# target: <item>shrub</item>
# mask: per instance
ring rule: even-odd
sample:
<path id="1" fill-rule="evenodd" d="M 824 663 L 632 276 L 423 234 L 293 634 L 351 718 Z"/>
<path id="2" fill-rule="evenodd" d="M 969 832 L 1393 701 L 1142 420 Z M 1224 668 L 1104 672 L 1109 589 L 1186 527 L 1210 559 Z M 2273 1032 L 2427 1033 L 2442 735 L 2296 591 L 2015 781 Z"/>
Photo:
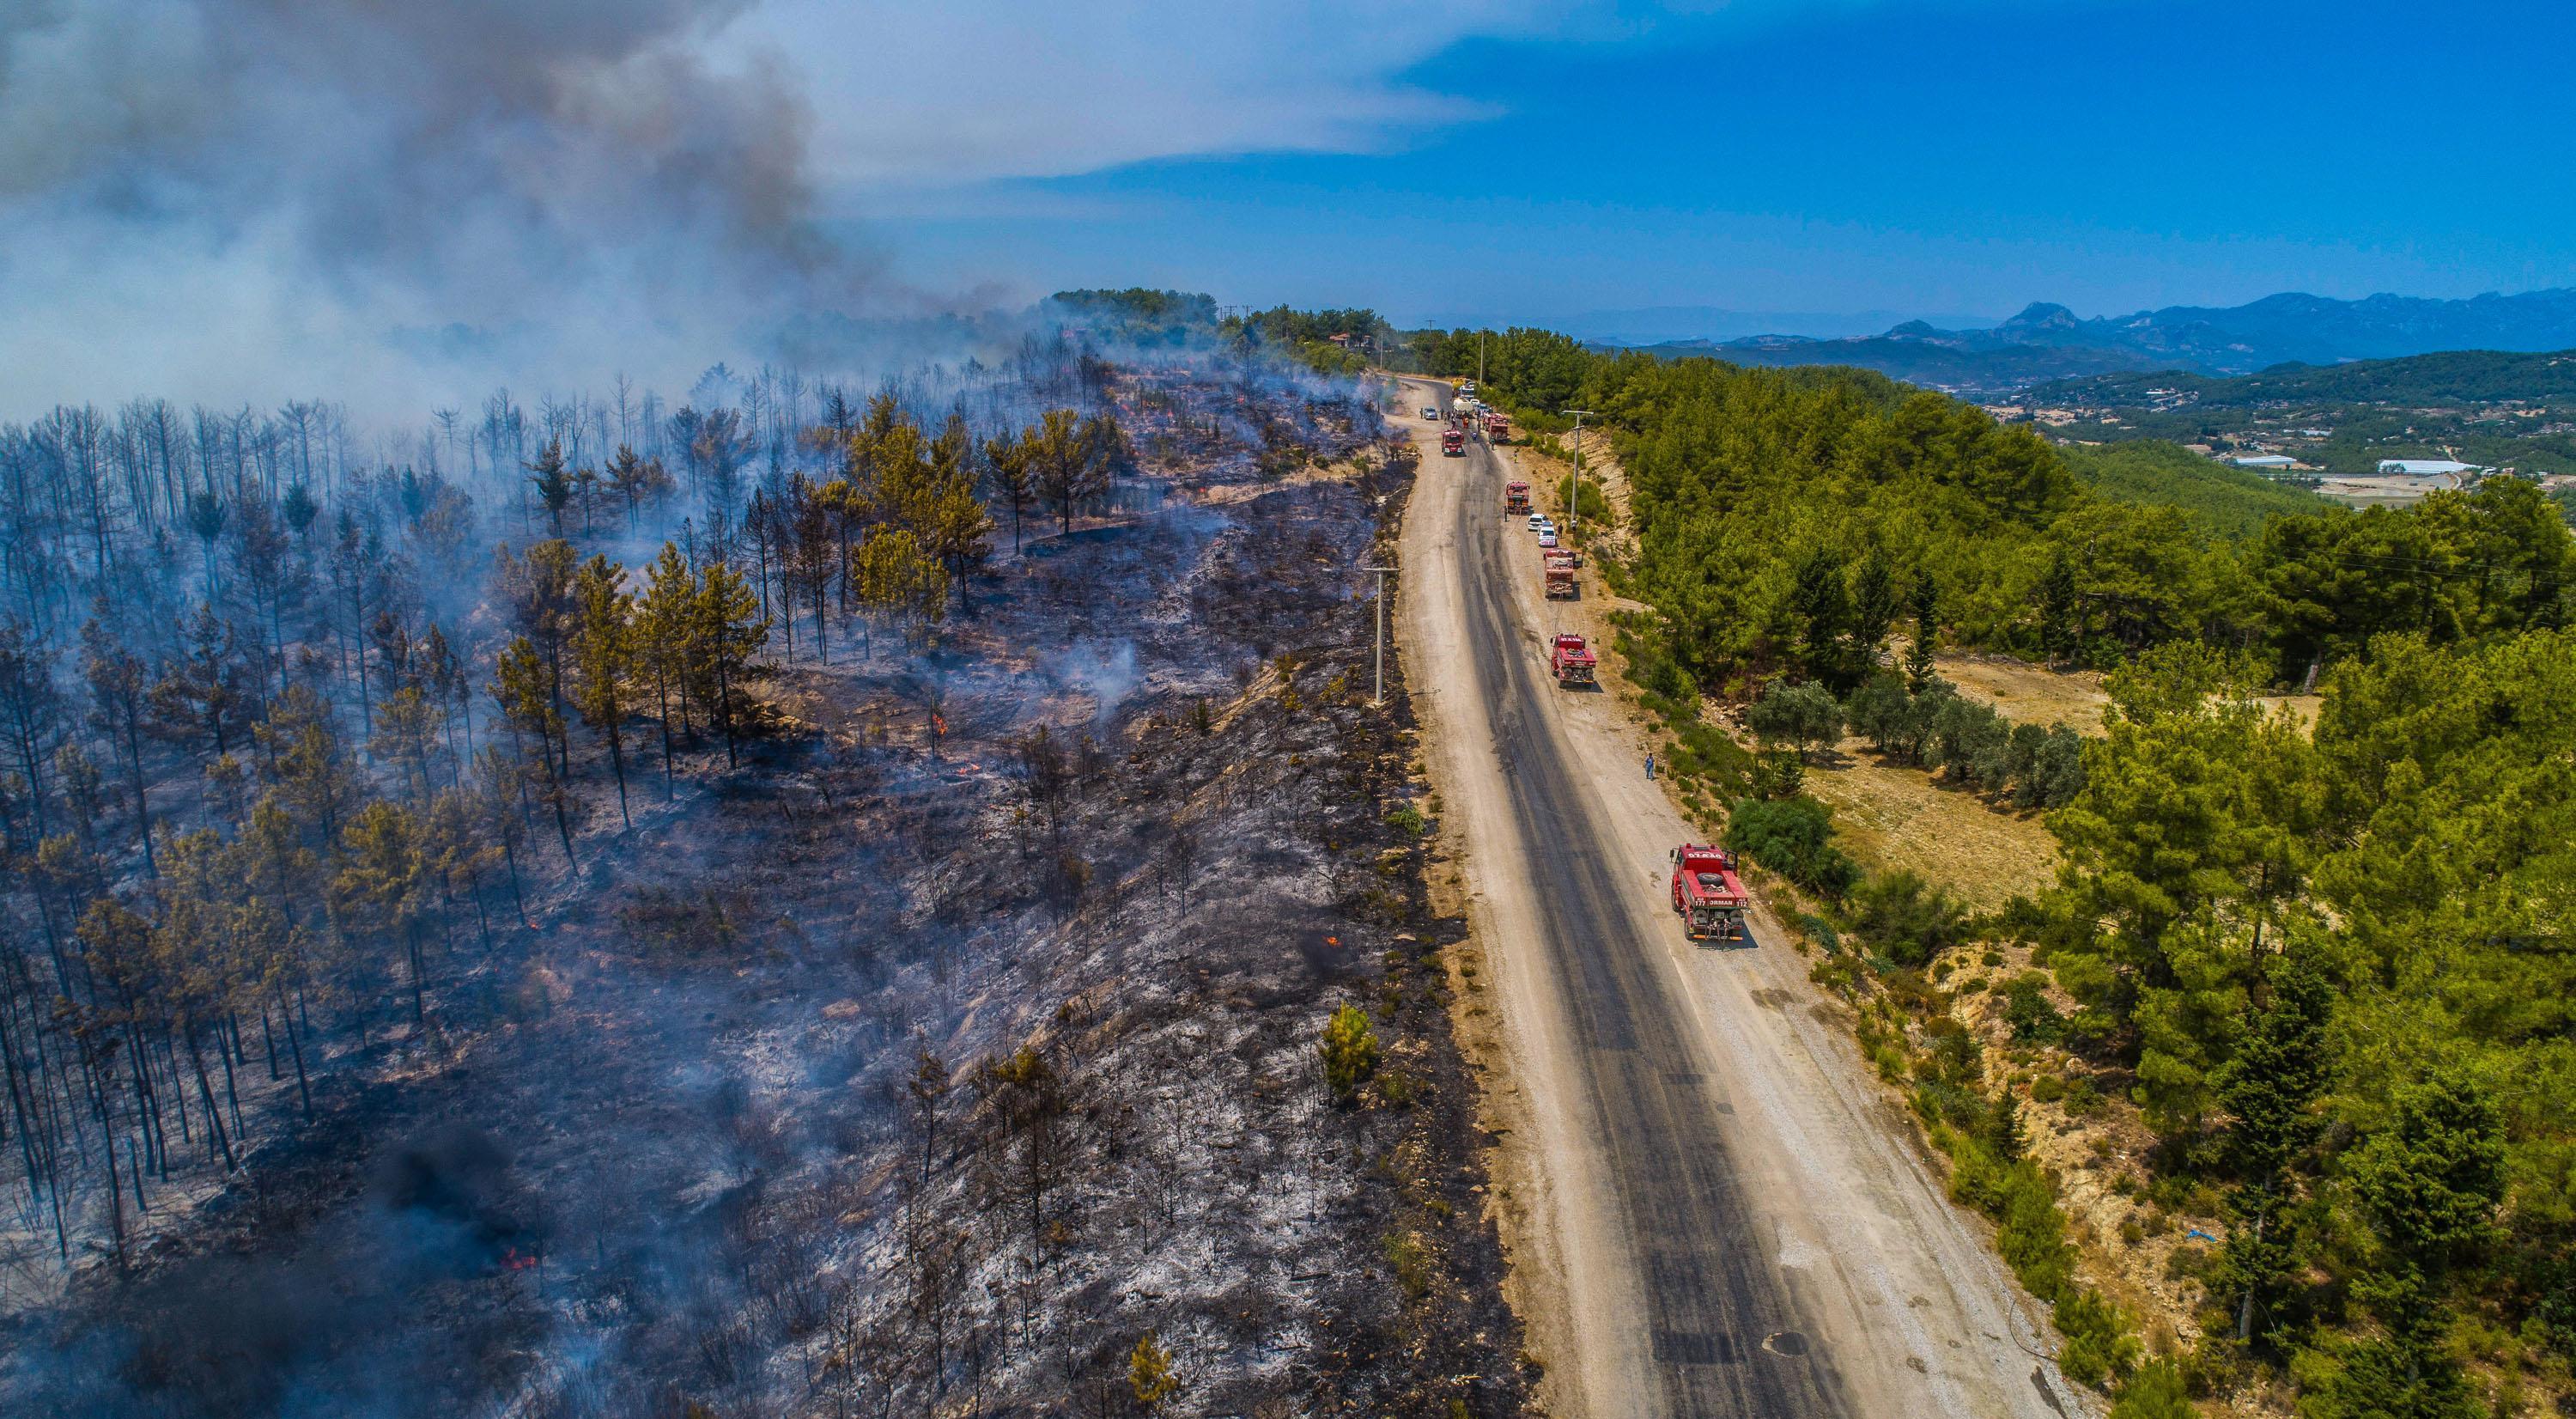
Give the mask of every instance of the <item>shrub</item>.
<path id="1" fill-rule="evenodd" d="M 1176 1393 L 1181 1385 L 1173 1369 L 1171 1357 L 1155 1333 L 1149 1332 L 1140 1338 L 1130 1357 L 1130 1386 L 1135 1399 L 1140 1406 L 1150 1409 Z"/>
<path id="2" fill-rule="evenodd" d="M 1326 1027 L 1320 1045 L 1329 1093 L 1338 1104 L 1351 1101 L 1374 1073 L 1380 1060 L 1380 1048 L 1366 1012 L 1355 1005 L 1344 1004 L 1335 1011 Z"/>
<path id="3" fill-rule="evenodd" d="M 2142 1367 L 2121 1387 L 2108 1419 L 2194 1419 L 2195 1411 L 2189 1400 L 2186 1380 L 2176 1366 L 2168 1361 L 2156 1361 Z"/>
<path id="4" fill-rule="evenodd" d="M 2044 993 L 2044 977 L 2033 971 L 2018 978 L 2006 987 L 2005 1018 L 2016 1042 L 2045 1044 L 2058 1042 L 2066 1037 L 2066 1019 Z"/>
<path id="5" fill-rule="evenodd" d="M 1975 1080 L 1980 1072 L 1981 1048 L 1975 1035 L 1954 1017 L 1942 1013 L 1927 1023 L 1925 1029 L 1930 1043 L 1929 1054 L 1934 1072 L 1943 1080 L 1961 1082 Z"/>
<path id="6" fill-rule="evenodd" d="M 1940 705 L 1932 721 L 1933 749 L 1931 763 L 1958 781 L 1986 792 L 2000 791 L 2010 774 L 2010 731 L 2006 722 L 1989 706 L 1953 696 Z"/>
<path id="7" fill-rule="evenodd" d="M 1832 842 L 1830 809 L 1812 799 L 1803 797 L 1784 800 L 1739 799 L 1731 808 L 1724 843 L 1802 886 L 1829 897 L 1840 897 L 1858 876 L 1857 868 Z"/>
<path id="8" fill-rule="evenodd" d="M 1954 687 L 1936 677 L 1919 693 L 1910 692 L 1904 678 L 1883 670 L 1854 690 L 1847 703 L 1846 718 L 1852 731 L 1865 737 L 1876 751 L 1900 763 L 1920 767 L 1928 762 L 1937 723 L 1945 707 L 1958 701 Z"/>
<path id="9" fill-rule="evenodd" d="M 2099 1389 L 2110 1378 L 2124 1374 L 2137 1363 L 2139 1347 L 2135 1337 L 2127 1333 L 2118 1310 L 2090 1289 L 2074 1288 L 2058 1301 L 2053 1318 L 2055 1326 L 2067 1339 L 2059 1357 L 2061 1370 L 2072 1380 Z"/>
<path id="10" fill-rule="evenodd" d="M 1867 881 L 1852 892 L 1854 922 L 1860 933 L 1900 966 L 1919 967 L 1964 939 L 1965 913 L 1946 891 L 1931 887 L 1912 871 L 1899 870 Z"/>
<path id="11" fill-rule="evenodd" d="M 1670 652 L 1670 638 L 1663 636 L 1646 637 L 1623 629 L 1614 640 L 1615 647 L 1627 658 L 1629 679 L 1643 690 L 1692 707 L 1690 714 L 1695 717 L 1698 688 L 1687 671 Z"/>
<path id="12" fill-rule="evenodd" d="M 1774 681 L 1750 708 L 1745 723 L 1765 741 L 1795 744 L 1803 756 L 1839 737 L 1843 721 L 1842 708 L 1824 686 L 1812 682 L 1793 685 Z"/>
<path id="13" fill-rule="evenodd" d="M 2081 736 L 2073 729 L 2060 724 L 2051 728 L 2036 752 L 2028 769 L 2023 789 L 2023 800 L 2027 806 L 2052 809 L 2067 805 L 2082 791 L 2086 782 Z"/>
<path id="14" fill-rule="evenodd" d="M 1913 700 L 1900 676 L 1882 670 L 1852 692 L 1845 705 L 1845 716 L 1852 731 L 1868 740 L 1875 751 L 1895 757 L 1911 740 L 1906 727 Z"/>
<path id="15" fill-rule="evenodd" d="M 2064 1218 L 2055 1205 L 2054 1190 L 2036 1164 L 2025 1159 L 2005 1170 L 2002 1186 L 2002 1211 L 1998 1235 L 1998 1249 L 2028 1290 L 2040 1298 L 2053 1300 L 2065 1293 L 2073 1262 L 2064 1238 Z"/>
<path id="16" fill-rule="evenodd" d="M 1407 802 L 1387 814 L 1384 821 L 1400 835 L 1408 839 L 1419 839 L 1426 830 L 1427 822 L 1423 814 L 1417 806 Z"/>
<path id="17" fill-rule="evenodd" d="M 2068 1087 L 2060 1076 L 2053 1074 L 2044 1074 L 2033 1080 L 2030 1089 L 2030 1096 L 2036 1103 L 2055 1103 L 2066 1097 Z"/>
<path id="18" fill-rule="evenodd" d="M 1750 779 L 1751 796 L 1767 800 L 1789 800 L 1799 798 L 1803 793 L 1803 759 L 1796 750 L 1763 751 L 1755 761 Z"/>
<path id="19" fill-rule="evenodd" d="M 1382 1251 L 1400 1287 L 1408 1297 L 1418 1300 L 1428 1294 L 1431 1284 L 1431 1267 L 1429 1252 L 1417 1238 L 1405 1233 L 1391 1233 L 1382 1240 Z"/>

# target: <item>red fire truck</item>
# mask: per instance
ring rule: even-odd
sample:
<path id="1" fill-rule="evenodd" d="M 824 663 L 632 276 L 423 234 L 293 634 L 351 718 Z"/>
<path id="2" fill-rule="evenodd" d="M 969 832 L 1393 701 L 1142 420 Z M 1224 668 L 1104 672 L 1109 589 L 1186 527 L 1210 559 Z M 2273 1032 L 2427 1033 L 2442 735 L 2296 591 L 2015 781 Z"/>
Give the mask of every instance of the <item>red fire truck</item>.
<path id="1" fill-rule="evenodd" d="M 1550 599 L 1578 599 L 1579 591 L 1576 575 L 1576 556 L 1570 549 L 1556 548 L 1542 552 L 1545 596 Z"/>
<path id="2" fill-rule="evenodd" d="M 1531 510 L 1530 497 L 1530 486 L 1528 482 L 1516 480 L 1506 483 L 1504 498 L 1504 509 L 1506 513 L 1526 513 Z"/>
<path id="3" fill-rule="evenodd" d="M 1732 939 L 1743 934 L 1747 896 L 1738 876 L 1736 854 L 1716 846 L 1685 843 L 1672 851 L 1671 902 L 1691 939 Z"/>
<path id="4" fill-rule="evenodd" d="M 1453 423 L 1442 433 L 1442 451 L 1445 456 L 1465 456 L 1465 437 L 1463 429 Z"/>
<path id="5" fill-rule="evenodd" d="M 1497 411 L 1489 411 L 1485 416 L 1486 433 L 1492 442 L 1499 444 L 1507 442 L 1510 436 L 1509 424 L 1506 416 Z"/>
<path id="6" fill-rule="evenodd" d="M 1583 637 L 1575 634 L 1560 634 L 1554 638 L 1551 660 L 1551 669 L 1560 687 L 1587 687 L 1595 684 L 1596 658 Z"/>

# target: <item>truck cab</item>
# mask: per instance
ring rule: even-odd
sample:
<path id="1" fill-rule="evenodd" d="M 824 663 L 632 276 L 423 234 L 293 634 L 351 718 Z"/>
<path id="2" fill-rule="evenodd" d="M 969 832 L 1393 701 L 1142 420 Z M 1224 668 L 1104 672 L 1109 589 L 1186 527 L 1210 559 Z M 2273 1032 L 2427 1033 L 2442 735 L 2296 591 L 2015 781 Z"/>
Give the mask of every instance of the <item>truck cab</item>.
<path id="1" fill-rule="evenodd" d="M 1738 862 L 1735 853 L 1713 845 L 1684 843 L 1672 851 L 1671 903 L 1691 939 L 1732 939 L 1744 935 L 1744 914 L 1749 900 L 1738 875 Z"/>
<path id="2" fill-rule="evenodd" d="M 1442 433 L 1442 451 L 1445 456 L 1465 456 L 1465 435 L 1461 428 L 1453 424 Z"/>
<path id="3" fill-rule="evenodd" d="M 1506 484 L 1504 498 L 1504 509 L 1506 513 L 1527 513 L 1531 511 L 1529 482 L 1514 480 Z"/>
<path id="4" fill-rule="evenodd" d="M 1562 634 L 1555 637 L 1551 655 L 1551 668 L 1559 687 L 1589 687 L 1596 684 L 1596 658 L 1581 635 Z"/>

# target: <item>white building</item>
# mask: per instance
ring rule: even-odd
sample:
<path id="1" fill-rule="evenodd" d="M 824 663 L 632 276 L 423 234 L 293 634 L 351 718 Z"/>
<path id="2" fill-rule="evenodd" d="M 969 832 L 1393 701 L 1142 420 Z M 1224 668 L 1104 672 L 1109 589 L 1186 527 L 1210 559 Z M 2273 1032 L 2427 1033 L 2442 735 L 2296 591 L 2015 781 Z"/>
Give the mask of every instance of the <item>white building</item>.
<path id="1" fill-rule="evenodd" d="M 2382 476 L 2405 477 L 2429 477 L 2462 474 L 2479 470 L 2477 466 L 2450 460 L 2408 459 L 2384 459 L 2377 464 L 2377 471 Z"/>
<path id="2" fill-rule="evenodd" d="M 2277 454 L 2235 456 L 2228 461 L 2241 468 L 2272 471 L 2285 471 L 2297 467 L 2297 461 L 2290 456 Z"/>

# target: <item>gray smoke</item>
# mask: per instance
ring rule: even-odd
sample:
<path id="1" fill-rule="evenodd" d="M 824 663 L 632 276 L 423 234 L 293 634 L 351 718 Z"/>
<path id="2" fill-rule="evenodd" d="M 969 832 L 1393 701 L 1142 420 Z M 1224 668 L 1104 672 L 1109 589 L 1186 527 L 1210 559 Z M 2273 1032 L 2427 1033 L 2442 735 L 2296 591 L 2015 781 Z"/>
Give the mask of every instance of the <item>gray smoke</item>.
<path id="1" fill-rule="evenodd" d="M 156 386 L 194 397 L 279 398 L 279 378 L 361 384 L 445 368 L 483 380 L 544 365 L 553 380 L 588 383 L 610 368 L 670 377 L 742 346 L 742 334 L 813 309 L 860 311 L 879 293 L 874 263 L 824 229 L 808 173 L 809 109 L 782 60 L 753 46 L 713 43 L 750 3 L 746 0 L 20 0 L 0 13 L 0 331 L 0 382 L 94 392 Z M 117 358 L 99 368 L 83 350 L 104 344 Z M 401 388 L 405 408 L 434 391 Z"/>
<path id="2" fill-rule="evenodd" d="M 1086 640 L 1078 642 L 1050 660 L 1046 668 L 1059 684 L 1095 701 L 1095 728 L 1105 728 L 1141 680 L 1134 643 L 1123 639 L 1112 642 Z"/>

